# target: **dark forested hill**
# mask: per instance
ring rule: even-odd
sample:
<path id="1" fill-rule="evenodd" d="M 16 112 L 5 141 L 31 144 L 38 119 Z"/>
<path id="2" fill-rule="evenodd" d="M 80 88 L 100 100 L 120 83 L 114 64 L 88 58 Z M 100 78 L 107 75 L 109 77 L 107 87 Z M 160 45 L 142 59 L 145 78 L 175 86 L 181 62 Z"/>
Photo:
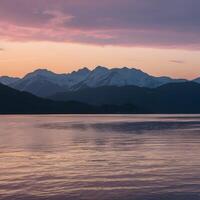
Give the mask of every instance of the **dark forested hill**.
<path id="1" fill-rule="evenodd" d="M 79 114 L 84 113 L 146 113 L 200 113 L 200 85 L 193 82 L 185 82 L 183 83 L 172 83 L 164 85 L 154 89 L 137 87 L 138 86 L 128 86 L 122 87 L 110 86 L 95 88 L 89 88 L 73 92 L 61 93 L 50 98 L 53 100 L 40 98 L 26 92 L 21 92 L 4 85 L 0 84 L 0 114 L 51 114 L 55 113 L 56 114 L 75 113 Z"/>
<path id="2" fill-rule="evenodd" d="M 153 113 L 200 113 L 200 84 L 193 82 L 183 82 L 181 83 L 170 83 L 153 89 L 134 86 L 117 87 L 113 86 L 109 87 L 89 88 L 83 90 L 72 92 L 63 93 L 57 94 L 50 98 L 56 100 L 74 101 L 78 101 L 90 104 L 99 105 L 109 104 L 114 105 L 134 104 L 137 107 L 142 108 L 148 112 Z"/>
<path id="3" fill-rule="evenodd" d="M 49 113 L 80 113 L 95 112 L 95 111 L 94 107 L 82 103 L 70 102 L 65 103 L 63 102 L 57 102 L 50 100 L 39 98 L 31 94 L 25 92 L 21 92 L 14 89 L 8 87 L 4 85 L 0 84 L 0 114 L 7 114 L 11 113 L 14 114 L 20 114 Z"/>
<path id="4" fill-rule="evenodd" d="M 89 105 L 85 103 L 81 103 L 73 101 L 63 102 L 59 102 L 51 100 L 40 98 L 26 92 L 21 92 L 11 88 L 2 84 L 0 84 L 0 114 L 66 114 L 68 113 L 73 114 L 106 113 L 136 113 L 147 112 L 142 109 L 140 109 L 132 105 L 123 105 L 119 106 L 115 105 L 111 105 L 95 106 Z"/>

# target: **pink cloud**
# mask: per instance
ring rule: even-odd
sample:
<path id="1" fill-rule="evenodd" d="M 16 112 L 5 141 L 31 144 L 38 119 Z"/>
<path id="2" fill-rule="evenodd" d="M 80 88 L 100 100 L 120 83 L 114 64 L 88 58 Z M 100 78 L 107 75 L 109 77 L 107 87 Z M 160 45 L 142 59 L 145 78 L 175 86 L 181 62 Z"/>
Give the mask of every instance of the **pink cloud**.
<path id="1" fill-rule="evenodd" d="M 199 48 L 200 44 L 199 33 L 200 35 L 200 14 L 199 12 L 200 0 L 150 0 L 122 0 L 102 0 L 100 1 L 94 0 L 17 0 L 0 0 L 0 39 L 14 40 L 19 41 L 49 41 L 86 43 L 100 45 L 115 45 L 138 46 L 152 46 L 169 47 L 192 48 Z"/>

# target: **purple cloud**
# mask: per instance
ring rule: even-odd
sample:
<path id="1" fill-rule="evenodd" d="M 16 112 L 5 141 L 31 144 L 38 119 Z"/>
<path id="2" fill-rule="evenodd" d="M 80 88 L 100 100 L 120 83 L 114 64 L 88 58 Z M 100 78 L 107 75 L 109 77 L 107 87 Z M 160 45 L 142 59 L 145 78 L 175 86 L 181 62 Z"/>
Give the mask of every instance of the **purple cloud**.
<path id="1" fill-rule="evenodd" d="M 0 0 L 0 38 L 4 39 L 25 41 L 34 40 L 45 40 L 50 41 L 87 43 L 101 45 L 113 45 L 163 47 L 192 48 L 199 49 L 200 45 L 200 14 L 199 10 L 200 4 L 199 0 L 135 0 L 91 0 L 19 0 Z"/>

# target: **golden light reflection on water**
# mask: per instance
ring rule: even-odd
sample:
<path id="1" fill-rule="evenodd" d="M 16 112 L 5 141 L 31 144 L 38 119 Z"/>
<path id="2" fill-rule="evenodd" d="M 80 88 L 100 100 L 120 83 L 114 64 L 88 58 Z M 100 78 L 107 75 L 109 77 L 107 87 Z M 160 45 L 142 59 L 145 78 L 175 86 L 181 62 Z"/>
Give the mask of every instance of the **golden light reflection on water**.
<path id="1" fill-rule="evenodd" d="M 55 116 L 0 116 L 0 199 L 84 199 L 88 200 L 109 199 L 130 199 L 137 200 L 150 198 L 157 199 L 180 199 L 200 199 L 200 160 L 199 156 L 200 148 L 200 116 L 186 116 L 142 115 L 136 116 L 132 115 L 100 116 L 81 116 L 65 115 Z"/>

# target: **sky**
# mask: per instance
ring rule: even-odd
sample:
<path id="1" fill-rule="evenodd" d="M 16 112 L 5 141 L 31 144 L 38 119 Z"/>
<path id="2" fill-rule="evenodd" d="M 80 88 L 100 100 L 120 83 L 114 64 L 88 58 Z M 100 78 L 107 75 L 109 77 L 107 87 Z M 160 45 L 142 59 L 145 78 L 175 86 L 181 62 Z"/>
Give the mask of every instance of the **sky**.
<path id="1" fill-rule="evenodd" d="M 98 65 L 110 67 L 132 67 L 140 69 L 150 74 L 157 76 L 165 75 L 178 78 L 186 78 L 191 79 L 200 76 L 200 1 L 198 0 L 97 0 L 0 0 L 0 75 L 21 76 L 38 68 L 47 68 L 58 73 L 66 73 L 84 67 L 92 69 Z"/>

